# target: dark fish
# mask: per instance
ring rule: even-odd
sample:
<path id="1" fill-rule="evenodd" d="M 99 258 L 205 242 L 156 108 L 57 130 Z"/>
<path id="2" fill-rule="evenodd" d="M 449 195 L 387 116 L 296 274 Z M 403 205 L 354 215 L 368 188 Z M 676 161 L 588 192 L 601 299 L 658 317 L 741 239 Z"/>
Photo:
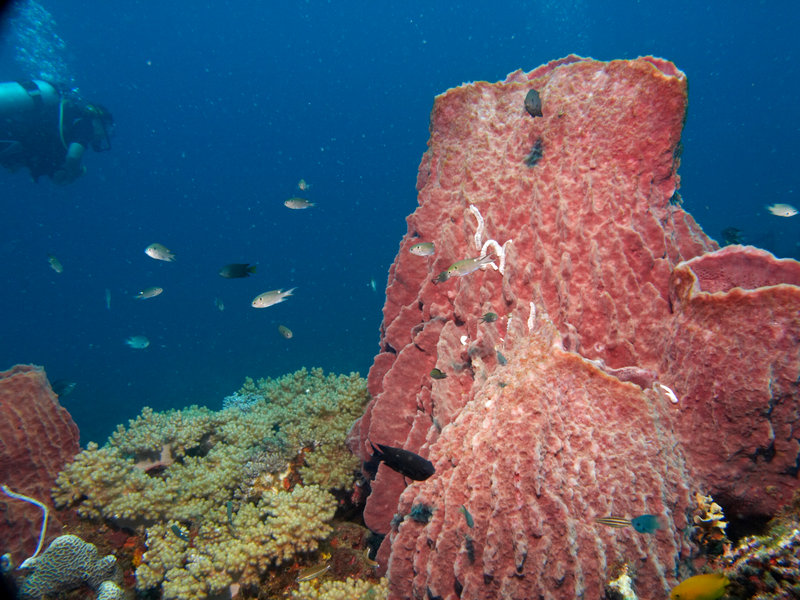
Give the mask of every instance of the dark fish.
<path id="1" fill-rule="evenodd" d="M 532 117 L 543 117 L 541 98 L 537 90 L 531 89 L 527 94 L 524 101 L 525 108 Z"/>
<path id="2" fill-rule="evenodd" d="M 543 143 L 542 138 L 537 138 L 532 146 L 531 150 L 526 157 L 524 161 L 527 166 L 531 168 L 535 167 L 541 159 L 543 155 Z"/>
<path id="3" fill-rule="evenodd" d="M 171 527 L 171 531 L 173 532 L 175 536 L 184 541 L 189 542 L 191 538 L 177 525 L 173 524 Z"/>
<path id="4" fill-rule="evenodd" d="M 242 264 L 238 263 L 233 263 L 225 266 L 219 271 L 219 275 L 225 278 L 240 278 L 249 277 L 249 275 L 256 272 L 257 265 L 251 265 L 247 263 Z"/>
<path id="5" fill-rule="evenodd" d="M 507 360 L 503 354 L 498 350 L 496 350 L 496 357 L 499 365 L 504 366 L 507 364 Z"/>
<path id="6" fill-rule="evenodd" d="M 480 321 L 486 323 L 490 323 L 494 322 L 498 319 L 498 315 L 496 313 L 492 312 L 487 312 L 481 317 Z"/>
<path id="7" fill-rule="evenodd" d="M 77 383 L 73 381 L 64 380 L 58 380 L 52 383 L 51 387 L 57 396 L 62 397 L 69 395 L 76 387 Z"/>
<path id="8" fill-rule="evenodd" d="M 431 378 L 438 380 L 439 380 L 443 379 L 447 377 L 447 374 L 437 368 L 435 368 L 431 370 L 430 374 Z"/>
<path id="9" fill-rule="evenodd" d="M 412 506 L 409 516 L 412 520 L 425 524 L 429 522 L 433 514 L 433 507 L 423 503 L 419 503 Z"/>
<path id="10" fill-rule="evenodd" d="M 410 479 L 417 481 L 422 481 L 427 479 L 436 472 L 433 464 L 428 460 L 413 452 L 404 449 L 378 444 L 376 445 L 370 442 L 373 452 L 373 457 L 383 462 L 390 468 Z"/>
<path id="11" fill-rule="evenodd" d="M 728 227 L 722 230 L 722 234 L 724 245 L 728 245 L 741 244 L 744 242 L 744 237 L 742 231 L 737 228 L 733 227 Z"/>

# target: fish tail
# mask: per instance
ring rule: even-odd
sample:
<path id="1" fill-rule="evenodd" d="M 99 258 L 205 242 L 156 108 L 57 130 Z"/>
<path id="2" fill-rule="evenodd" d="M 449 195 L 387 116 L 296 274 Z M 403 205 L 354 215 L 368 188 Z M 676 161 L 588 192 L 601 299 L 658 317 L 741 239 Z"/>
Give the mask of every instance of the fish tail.
<path id="1" fill-rule="evenodd" d="M 247 272 L 254 274 L 256 273 L 257 265 L 252 265 L 247 267 Z"/>

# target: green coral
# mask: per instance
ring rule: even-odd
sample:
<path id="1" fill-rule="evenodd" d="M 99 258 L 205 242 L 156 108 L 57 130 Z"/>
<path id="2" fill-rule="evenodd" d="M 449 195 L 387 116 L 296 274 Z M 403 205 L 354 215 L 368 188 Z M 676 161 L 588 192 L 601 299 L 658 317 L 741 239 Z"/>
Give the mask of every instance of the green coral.
<path id="1" fill-rule="evenodd" d="M 137 572 L 137 585 L 143 589 L 161 585 L 164 598 L 200 598 L 233 583 L 254 582 L 269 565 L 291 559 L 296 553 L 310 550 L 330 532 L 326 524 L 335 510 L 335 498 L 326 490 L 350 487 L 358 464 L 345 445 L 346 434 L 353 421 L 360 416 L 368 399 L 365 380 L 357 375 L 325 375 L 321 369 L 303 370 L 277 379 L 246 380 L 241 392 L 261 397 L 244 410 L 235 406 L 217 412 L 197 406 L 160 413 L 147 408 L 126 427 L 120 426 L 102 448 L 92 442 L 59 475 L 52 495 L 59 506 L 73 505 L 83 517 L 108 519 L 146 533 L 149 547 Z M 294 487 L 290 495 L 283 488 Z"/>

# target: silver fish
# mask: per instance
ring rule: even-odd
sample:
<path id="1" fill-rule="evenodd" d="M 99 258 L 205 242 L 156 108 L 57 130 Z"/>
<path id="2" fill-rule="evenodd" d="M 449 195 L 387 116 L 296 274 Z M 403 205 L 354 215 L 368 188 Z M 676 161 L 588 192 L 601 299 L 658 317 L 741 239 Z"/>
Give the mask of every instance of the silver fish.
<path id="1" fill-rule="evenodd" d="M 315 204 L 307 200 L 298 197 L 294 197 L 285 201 L 284 204 L 287 207 L 294 210 L 305 209 L 315 206 Z"/>
<path id="2" fill-rule="evenodd" d="M 146 254 L 153 259 L 171 262 L 175 261 L 175 255 L 167 248 L 161 244 L 157 243 L 152 243 L 145 250 Z"/>
<path id="3" fill-rule="evenodd" d="M 163 292 L 163 288 L 155 286 L 151 286 L 141 290 L 138 294 L 133 297 L 136 299 L 147 299 L 155 297 L 159 295 Z"/>
<path id="4" fill-rule="evenodd" d="M 288 297 L 292 295 L 292 292 L 297 288 L 292 288 L 286 291 L 279 290 L 274 290 L 262 293 L 252 300 L 252 306 L 255 308 L 265 308 L 284 301 Z"/>
<path id="5" fill-rule="evenodd" d="M 798 210 L 794 207 L 788 204 L 775 204 L 766 207 L 769 212 L 776 216 L 786 217 L 790 217 L 794 216 L 798 214 Z"/>
<path id="6" fill-rule="evenodd" d="M 151 344 L 148 338 L 142 335 L 138 335 L 129 337 L 125 342 L 128 346 L 134 349 L 143 349 L 147 348 Z"/>

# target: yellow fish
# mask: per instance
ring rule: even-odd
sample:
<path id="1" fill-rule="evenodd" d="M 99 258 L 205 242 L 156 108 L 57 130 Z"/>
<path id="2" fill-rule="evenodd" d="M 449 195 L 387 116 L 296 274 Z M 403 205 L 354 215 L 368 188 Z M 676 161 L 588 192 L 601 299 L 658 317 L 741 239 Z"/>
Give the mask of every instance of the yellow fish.
<path id="1" fill-rule="evenodd" d="M 696 575 L 685 580 L 672 589 L 670 596 L 671 600 L 716 600 L 725 594 L 726 587 L 730 582 L 724 575 L 716 573 Z"/>

